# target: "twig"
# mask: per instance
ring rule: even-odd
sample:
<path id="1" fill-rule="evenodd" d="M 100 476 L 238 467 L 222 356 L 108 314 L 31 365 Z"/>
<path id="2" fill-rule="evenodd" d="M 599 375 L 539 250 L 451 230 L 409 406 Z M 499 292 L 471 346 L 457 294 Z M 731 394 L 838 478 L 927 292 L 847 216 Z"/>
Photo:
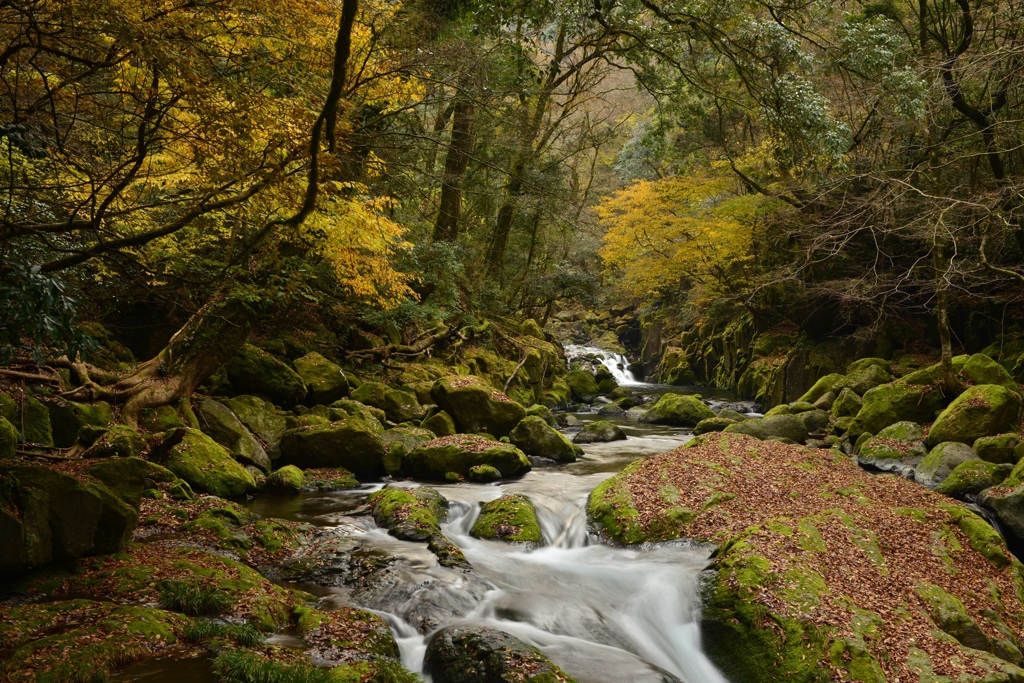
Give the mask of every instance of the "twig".
<path id="1" fill-rule="evenodd" d="M 522 368 L 529 357 L 529 353 L 525 352 L 523 357 L 510 376 L 506 382 L 504 386 L 503 392 L 507 394 L 510 385 L 516 376 L 519 370 Z"/>

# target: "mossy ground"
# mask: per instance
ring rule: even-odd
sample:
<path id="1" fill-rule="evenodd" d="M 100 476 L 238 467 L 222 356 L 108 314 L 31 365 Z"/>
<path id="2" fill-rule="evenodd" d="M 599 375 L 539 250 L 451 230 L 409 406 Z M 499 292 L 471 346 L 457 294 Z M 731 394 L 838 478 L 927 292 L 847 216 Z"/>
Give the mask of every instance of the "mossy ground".
<path id="1" fill-rule="evenodd" d="M 701 437 L 680 450 L 639 461 L 597 488 L 590 497 L 589 515 L 612 538 L 622 543 L 688 538 L 720 544 L 713 561 L 714 580 L 709 586 L 704 618 L 705 648 L 735 681 L 917 680 L 914 670 L 924 661 L 937 680 L 972 681 L 994 676 L 1024 677 L 1024 671 L 995 653 L 1011 652 L 1024 634 L 1021 612 L 1024 582 L 1000 537 L 982 519 L 948 499 L 897 477 L 871 477 L 847 459 L 833 459 L 827 452 L 760 441 L 743 436 L 718 434 Z M 940 588 L 960 602 L 986 638 L 988 652 L 970 649 L 945 632 L 916 587 L 921 581 Z"/>

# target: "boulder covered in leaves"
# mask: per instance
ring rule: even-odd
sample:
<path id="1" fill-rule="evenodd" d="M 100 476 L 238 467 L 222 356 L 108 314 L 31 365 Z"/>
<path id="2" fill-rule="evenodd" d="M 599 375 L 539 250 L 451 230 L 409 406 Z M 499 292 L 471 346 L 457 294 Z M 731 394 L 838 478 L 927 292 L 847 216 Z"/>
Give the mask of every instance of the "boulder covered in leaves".
<path id="1" fill-rule="evenodd" d="M 453 376 L 440 379 L 435 383 L 431 391 L 432 396 L 438 406 L 452 417 L 459 431 L 463 433 L 474 433 L 485 432 L 496 437 L 507 436 L 526 415 L 525 409 L 502 392 L 495 389 L 483 379 L 473 376 Z"/>
<path id="2" fill-rule="evenodd" d="M 705 651 L 728 679 L 745 683 L 914 680 L 1024 681 L 1024 661 L 1018 645 L 1024 635 L 1024 569 L 992 527 L 965 506 L 902 478 L 872 476 L 833 451 L 785 445 L 727 433 L 701 436 L 673 452 L 639 460 L 595 488 L 588 501 L 588 519 L 613 541 L 626 544 L 684 539 L 716 544 L 701 624 Z"/>
<path id="3" fill-rule="evenodd" d="M 528 458 L 521 450 L 512 444 L 498 442 L 485 437 L 473 435 L 453 435 L 432 440 L 411 451 L 401 459 L 400 471 L 403 475 L 428 480 L 447 480 L 468 477 L 475 466 L 486 465 L 492 467 L 506 477 L 518 476 L 531 468 Z"/>

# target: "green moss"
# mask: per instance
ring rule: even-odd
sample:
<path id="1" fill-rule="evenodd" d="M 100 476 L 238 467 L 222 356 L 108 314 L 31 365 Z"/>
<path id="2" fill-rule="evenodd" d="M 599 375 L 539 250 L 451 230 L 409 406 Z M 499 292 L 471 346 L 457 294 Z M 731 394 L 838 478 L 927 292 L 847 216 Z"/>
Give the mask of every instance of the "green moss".
<path id="1" fill-rule="evenodd" d="M 972 548 L 981 554 L 998 567 L 1005 567 L 1010 565 L 1011 561 L 1004 539 L 988 523 L 974 513 L 964 508 L 957 506 L 945 506 L 944 508 L 966 536 Z"/>
<path id="2" fill-rule="evenodd" d="M 184 580 L 166 580 L 160 587 L 160 601 L 167 609 L 193 616 L 216 614 L 220 614 L 230 609 L 233 603 L 231 597 L 223 591 L 215 588 L 207 588 L 194 581 Z"/>
<path id="3" fill-rule="evenodd" d="M 472 535 L 479 538 L 500 540 L 508 542 L 543 543 L 543 537 L 533 504 L 522 494 L 509 494 L 484 505 L 471 531 Z"/>
<path id="4" fill-rule="evenodd" d="M 619 477 L 613 477 L 599 484 L 591 493 L 588 499 L 588 518 L 613 540 L 624 545 L 633 545 L 647 541 L 647 531 L 639 524 L 639 513 L 635 508 L 628 488 Z M 622 472 L 631 470 L 632 465 Z"/>
<path id="5" fill-rule="evenodd" d="M 251 474 L 230 456 L 225 449 L 199 430 L 185 428 L 176 433 L 177 444 L 172 447 L 164 466 L 189 484 L 194 490 L 222 497 L 237 496 L 255 490 L 256 484 Z"/>

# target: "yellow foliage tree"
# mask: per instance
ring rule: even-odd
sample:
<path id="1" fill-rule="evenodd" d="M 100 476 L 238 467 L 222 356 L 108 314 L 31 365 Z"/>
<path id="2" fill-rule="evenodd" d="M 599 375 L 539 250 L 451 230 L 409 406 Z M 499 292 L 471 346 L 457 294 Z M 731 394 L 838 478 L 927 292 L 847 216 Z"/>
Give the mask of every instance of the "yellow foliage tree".
<path id="1" fill-rule="evenodd" d="M 619 284 L 627 295 L 639 300 L 654 299 L 683 286 L 721 288 L 739 267 L 748 261 L 752 238 L 752 227 L 757 216 L 772 201 L 761 196 L 743 193 L 742 187 L 735 179 L 722 175 L 676 176 L 664 179 L 639 181 L 603 199 L 597 207 L 598 216 L 606 230 L 600 252 L 607 272 L 619 277 Z"/>

